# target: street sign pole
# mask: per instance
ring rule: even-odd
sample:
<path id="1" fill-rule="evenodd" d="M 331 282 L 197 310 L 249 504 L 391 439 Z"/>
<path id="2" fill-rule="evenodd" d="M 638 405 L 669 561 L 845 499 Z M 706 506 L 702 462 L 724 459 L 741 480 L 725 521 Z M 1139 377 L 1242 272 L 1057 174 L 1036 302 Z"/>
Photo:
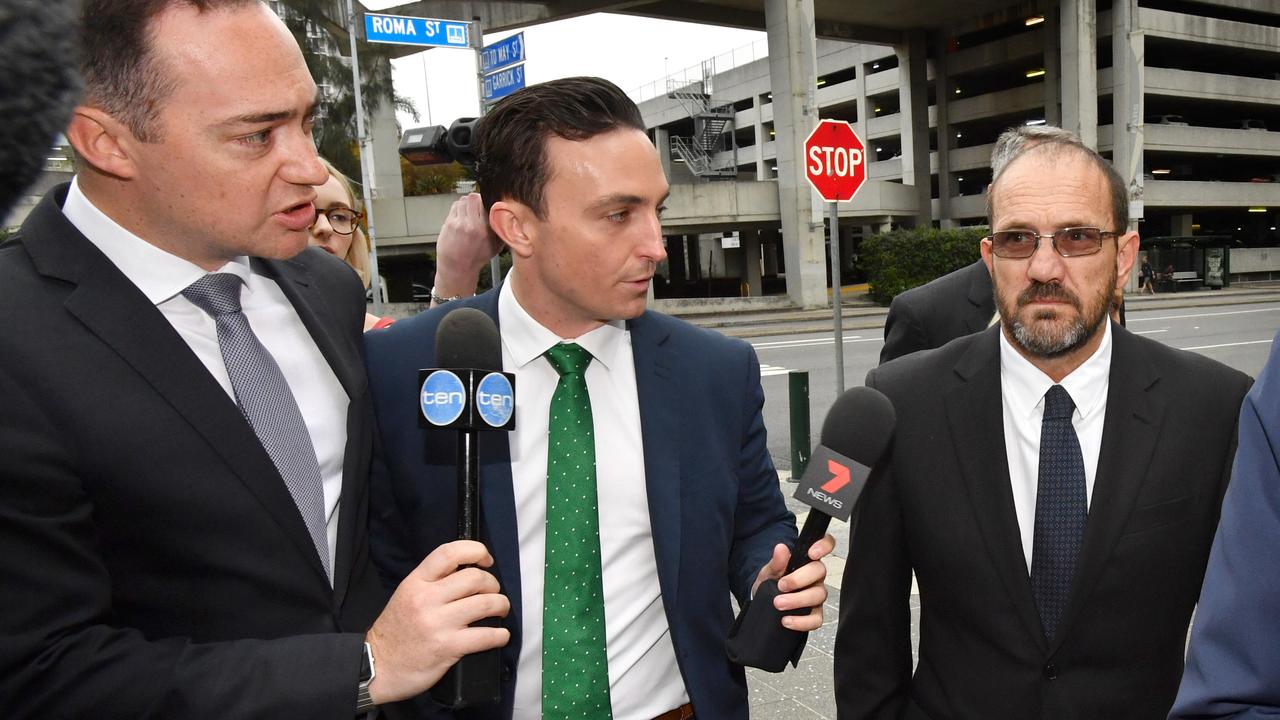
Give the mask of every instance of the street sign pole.
<path id="1" fill-rule="evenodd" d="M 845 389 L 843 348 L 841 279 L 839 234 L 838 229 L 838 203 L 832 200 L 828 205 L 830 244 L 832 290 L 833 324 L 837 394 L 843 393 Z"/>
<path id="2" fill-rule="evenodd" d="M 370 247 L 370 288 L 372 293 L 373 315 L 378 316 L 382 315 L 381 282 L 378 266 L 375 226 L 371 192 L 371 165 L 373 152 L 371 138 L 365 131 L 365 124 L 357 45 L 357 25 L 352 0 L 346 0 L 355 104 L 362 180 L 362 194 L 368 231 L 367 235 Z"/>
<path id="3" fill-rule="evenodd" d="M 810 133 L 805 142 L 806 176 L 813 188 L 828 204 L 833 326 L 837 391 L 841 393 L 845 390 L 843 354 L 841 256 L 838 217 L 838 201 L 851 201 L 866 181 L 865 146 L 848 122 L 842 120 L 822 119 Z"/>
<path id="4" fill-rule="evenodd" d="M 472 30 L 472 45 L 474 52 L 479 110 L 478 115 L 483 116 L 486 112 L 486 107 L 484 99 L 484 94 L 483 39 L 480 17 L 473 15 Z M 490 260 L 491 288 L 497 288 L 500 281 L 501 266 L 499 255 L 494 255 Z"/>

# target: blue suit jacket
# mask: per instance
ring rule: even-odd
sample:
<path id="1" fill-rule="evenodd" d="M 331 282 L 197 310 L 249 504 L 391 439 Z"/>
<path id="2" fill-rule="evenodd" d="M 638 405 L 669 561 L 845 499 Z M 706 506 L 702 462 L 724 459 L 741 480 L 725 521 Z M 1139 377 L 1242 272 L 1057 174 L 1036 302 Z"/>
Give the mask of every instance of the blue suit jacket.
<path id="1" fill-rule="evenodd" d="M 1224 499 L 1220 524 L 1215 538 L 1194 622 L 1186 668 L 1171 718 L 1272 718 L 1280 716 L 1280 563 L 1276 559 L 1280 542 L 1280 334 L 1264 369 L 1246 398 L 1239 418 L 1239 441 L 1232 478 Z"/>
<path id="2" fill-rule="evenodd" d="M 679 668 L 698 717 L 720 719 L 749 717 L 744 671 L 727 660 L 724 641 L 733 619 L 730 593 L 744 599 L 776 543 L 795 541 L 795 517 L 786 509 L 766 443 L 758 360 L 747 344 L 651 311 L 629 322 L 642 427 L 647 492 L 660 585 Z M 497 320 L 497 291 L 438 308 L 366 336 L 367 360 L 380 437 L 372 480 L 371 552 L 388 583 L 397 583 L 435 547 L 456 538 L 456 432 L 419 429 L 417 402 L 417 370 L 433 366 L 436 326 L 448 311 L 461 306 L 477 307 Z M 458 718 L 510 718 L 521 637 L 521 584 L 516 521 L 507 435 L 482 432 L 479 443 L 483 537 L 495 559 L 495 572 L 513 607 L 505 622 L 513 637 L 503 653 L 504 691 L 502 706 L 460 710 Z"/>

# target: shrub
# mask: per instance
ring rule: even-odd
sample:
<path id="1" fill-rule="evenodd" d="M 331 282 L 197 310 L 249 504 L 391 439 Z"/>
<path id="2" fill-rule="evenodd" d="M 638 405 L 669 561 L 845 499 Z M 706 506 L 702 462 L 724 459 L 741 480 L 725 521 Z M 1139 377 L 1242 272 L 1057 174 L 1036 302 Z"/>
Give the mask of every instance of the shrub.
<path id="1" fill-rule="evenodd" d="M 454 193 L 457 182 L 469 178 L 466 169 L 457 163 L 445 165 L 415 166 L 400 158 L 404 194 L 408 197 L 437 194 L 445 194 Z"/>
<path id="2" fill-rule="evenodd" d="M 952 229 L 924 227 L 896 230 L 862 239 L 859 252 L 862 267 L 868 277 L 870 298 L 886 305 L 897 295 L 974 262 L 980 257 L 980 240 L 988 234 L 986 227 L 971 227 Z"/>

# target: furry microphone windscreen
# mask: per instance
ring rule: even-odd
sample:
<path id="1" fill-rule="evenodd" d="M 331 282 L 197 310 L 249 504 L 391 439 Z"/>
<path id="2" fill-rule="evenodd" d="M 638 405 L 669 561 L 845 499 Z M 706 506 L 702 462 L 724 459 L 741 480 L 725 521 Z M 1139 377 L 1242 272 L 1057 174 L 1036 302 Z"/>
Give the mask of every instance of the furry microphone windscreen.
<path id="1" fill-rule="evenodd" d="M 71 110 L 79 96 L 81 85 L 78 72 L 75 41 L 79 6 L 78 0 L 0 0 L 0 111 L 0 220 L 39 173 L 56 134 L 64 129 Z"/>

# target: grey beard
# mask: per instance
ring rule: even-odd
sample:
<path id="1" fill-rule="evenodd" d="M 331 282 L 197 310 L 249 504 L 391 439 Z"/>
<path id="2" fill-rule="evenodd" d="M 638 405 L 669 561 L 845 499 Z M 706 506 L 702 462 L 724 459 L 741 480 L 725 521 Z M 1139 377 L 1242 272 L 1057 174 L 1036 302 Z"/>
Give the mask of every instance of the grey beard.
<path id="1" fill-rule="evenodd" d="M 1051 331 L 1035 331 L 1014 318 L 1009 327 L 1016 343 L 1025 351 L 1034 357 L 1054 358 L 1066 355 L 1083 346 L 1100 326 L 1100 322 L 1091 329 L 1086 327 L 1083 317 L 1073 322 L 1059 337 L 1054 337 Z M 1106 319 L 1106 313 L 1101 316 Z"/>

